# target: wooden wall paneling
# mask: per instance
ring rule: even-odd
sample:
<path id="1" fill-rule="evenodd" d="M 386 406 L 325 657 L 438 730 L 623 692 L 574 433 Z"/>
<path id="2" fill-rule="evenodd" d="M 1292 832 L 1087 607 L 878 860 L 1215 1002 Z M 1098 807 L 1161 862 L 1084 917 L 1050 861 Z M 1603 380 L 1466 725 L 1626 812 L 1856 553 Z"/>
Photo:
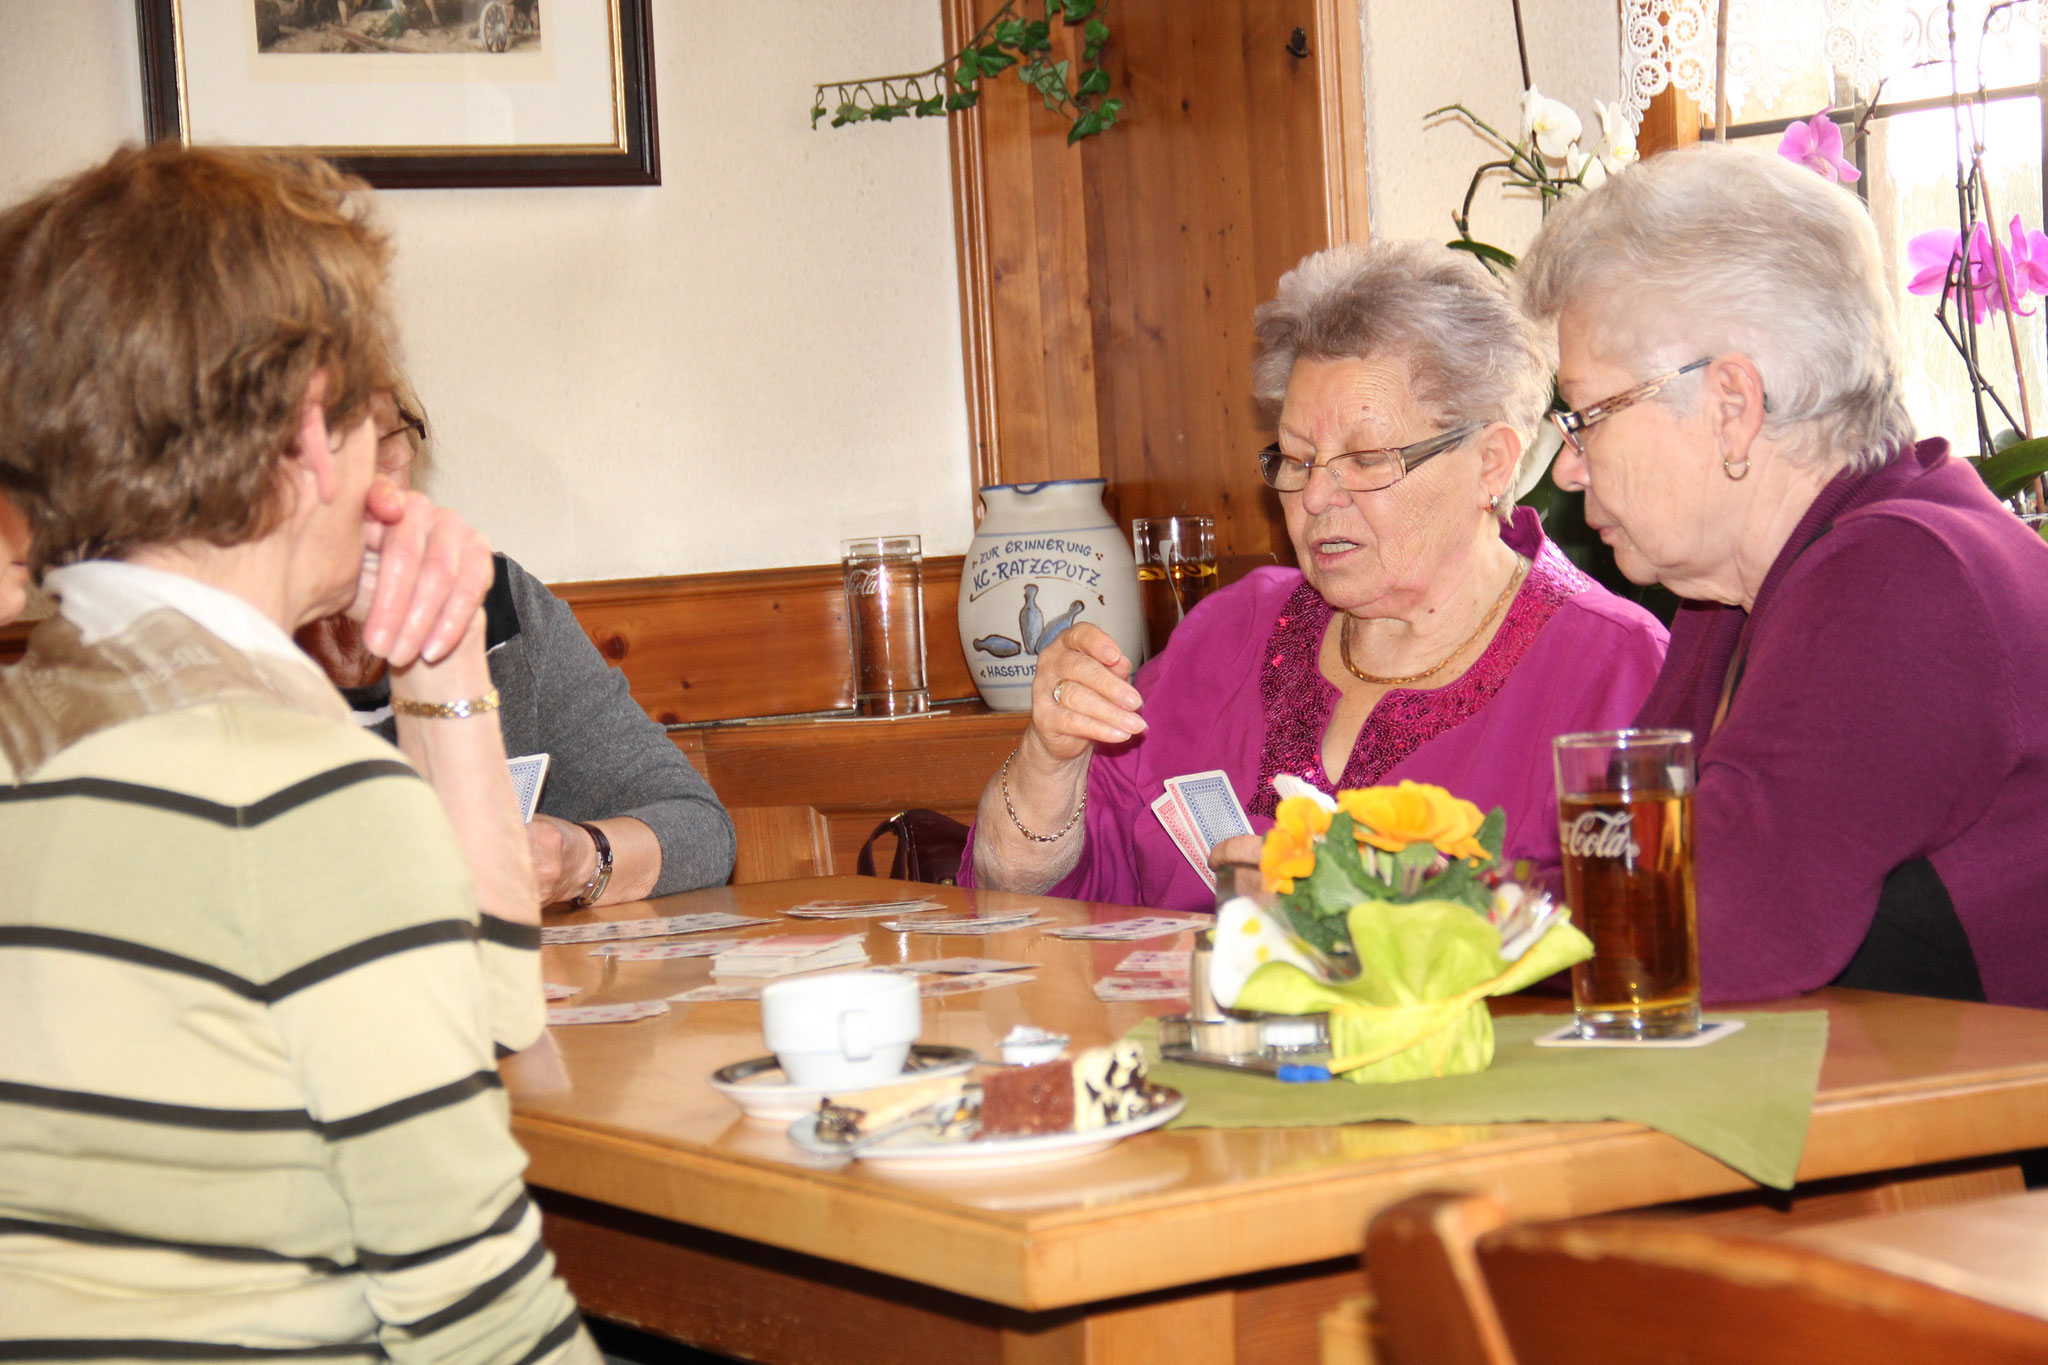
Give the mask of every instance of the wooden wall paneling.
<path id="1" fill-rule="evenodd" d="M 984 84 L 976 109 L 951 121 L 957 217 L 960 224 L 963 324 L 970 407 L 977 417 L 976 484 L 1098 477 L 1095 382 L 1088 308 L 1087 242 L 1082 207 L 1082 158 L 1064 145 L 1068 122 L 1047 110 L 1009 71 Z M 1000 5 L 1002 0 L 942 0 L 947 50 L 956 50 Z M 1077 60 L 1079 31 L 1054 24 L 1055 54 Z"/>
<path id="2" fill-rule="evenodd" d="M 1316 27 L 1311 41 L 1320 73 L 1326 233 L 1329 244 L 1369 239 L 1368 183 L 1365 138 L 1361 17 L 1359 0 L 1316 0 Z"/>
<path id="3" fill-rule="evenodd" d="M 818 847 L 836 872 L 852 872 L 858 849 L 879 822 L 907 807 L 931 807 L 965 822 L 971 820 L 983 788 L 1021 736 L 1029 715 L 975 710 L 913 719 L 798 721 L 760 725 L 718 726 L 675 732 L 701 746 L 701 770 L 728 809 L 808 807 L 822 824 L 821 842 L 811 841 L 811 825 L 795 831 L 761 829 L 761 838 L 791 840 L 794 845 L 760 855 L 771 860 L 805 856 L 805 847 Z"/>
<path id="4" fill-rule="evenodd" d="M 1703 121 L 1701 109 L 1697 102 L 1673 85 L 1650 99 L 1637 134 L 1637 143 L 1640 155 L 1646 157 L 1673 147 L 1690 145 L 1700 140 Z"/>
<path id="5" fill-rule="evenodd" d="M 1091 228 L 1096 234 L 1096 352 L 1102 398 L 1103 468 L 1116 492 L 1120 518 L 1201 511 L 1217 517 L 1219 554 L 1292 557 L 1276 503 L 1260 483 L 1249 455 L 1271 435 L 1250 397 L 1251 313 L 1301 255 L 1328 244 L 1333 217 L 1350 226 L 1350 194 L 1334 208 L 1327 200 L 1332 154 L 1349 175 L 1357 166 L 1325 148 L 1325 73 L 1344 69 L 1339 10 L 1357 24 L 1352 0 L 1288 0 L 1280 4 L 1219 0 L 1193 7 L 1159 0 L 1120 3 L 1112 69 L 1131 94 L 1127 121 L 1091 147 Z M 1307 58 L 1294 58 L 1286 48 L 1296 26 L 1311 46 Z M 1340 50 L 1327 61 L 1318 55 L 1325 42 Z"/>
<path id="6" fill-rule="evenodd" d="M 850 708 L 853 686 L 840 568 L 835 564 L 796 568 L 560 584 L 553 588 L 571 607 L 601 653 L 626 674 L 636 700 L 657 721 L 670 724 Z M 962 556 L 941 556 L 924 560 L 924 627 L 928 688 L 935 699 L 969 698 L 976 693 L 958 637 L 957 600 Z"/>
<path id="7" fill-rule="evenodd" d="M 827 819 L 808 804 L 775 806 L 728 806 L 734 824 L 737 844 L 737 857 L 731 880 L 733 884 L 825 876 L 854 869 L 851 861 L 842 869 L 835 865 Z"/>

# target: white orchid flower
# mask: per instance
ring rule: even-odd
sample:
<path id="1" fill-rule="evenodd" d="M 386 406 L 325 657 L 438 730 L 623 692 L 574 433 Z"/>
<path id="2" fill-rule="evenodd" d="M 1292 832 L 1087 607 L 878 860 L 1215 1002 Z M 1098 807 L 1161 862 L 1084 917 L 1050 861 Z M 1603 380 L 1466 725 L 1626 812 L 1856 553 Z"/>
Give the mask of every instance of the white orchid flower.
<path id="1" fill-rule="evenodd" d="M 1596 99 L 1594 103 L 1601 127 L 1601 139 L 1594 152 L 1607 173 L 1616 173 L 1639 158 L 1634 134 L 1620 103 L 1606 104 Z"/>
<path id="2" fill-rule="evenodd" d="M 1603 158 L 1590 153 L 1580 152 L 1575 144 L 1568 150 L 1565 160 L 1565 173 L 1568 178 L 1574 178 L 1587 190 L 1596 189 L 1608 179 L 1609 170 Z"/>
<path id="3" fill-rule="evenodd" d="M 1565 103 L 1542 96 L 1537 87 L 1531 85 L 1525 93 L 1523 116 L 1523 133 L 1525 138 L 1533 136 L 1538 149 L 1544 156 L 1554 160 L 1563 158 L 1583 133 L 1582 121 L 1574 110 Z"/>

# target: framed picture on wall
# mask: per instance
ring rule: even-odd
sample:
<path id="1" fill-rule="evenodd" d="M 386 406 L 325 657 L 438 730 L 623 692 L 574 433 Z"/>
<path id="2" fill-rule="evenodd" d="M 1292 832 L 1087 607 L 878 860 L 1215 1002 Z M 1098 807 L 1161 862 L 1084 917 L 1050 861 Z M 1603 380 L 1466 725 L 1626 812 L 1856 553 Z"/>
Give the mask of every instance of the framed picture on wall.
<path id="1" fill-rule="evenodd" d="M 318 152 L 382 188 L 659 184 L 660 179 L 648 0 L 137 0 L 148 136 L 154 140 L 302 148 Z"/>

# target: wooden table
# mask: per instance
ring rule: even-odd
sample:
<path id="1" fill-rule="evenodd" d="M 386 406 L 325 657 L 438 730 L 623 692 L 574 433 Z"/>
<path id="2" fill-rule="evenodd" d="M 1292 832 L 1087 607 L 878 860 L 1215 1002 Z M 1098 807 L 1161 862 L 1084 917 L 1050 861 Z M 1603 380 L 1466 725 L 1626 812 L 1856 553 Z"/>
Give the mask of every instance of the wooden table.
<path id="1" fill-rule="evenodd" d="M 562 1268 L 590 1311 L 753 1359 L 796 1362 L 1200 1362 L 1314 1360 L 1317 1316 L 1364 1284 L 1355 1259 L 1369 1218 L 1384 1205 L 1425 1189 L 1463 1186 L 1499 1197 L 1515 1218 L 1548 1219 L 1708 1199 L 1744 1218 L 1804 1207 L 1866 1213 L 1869 1186 L 1984 1192 L 2016 1187 L 2007 1153 L 2048 1144 L 2048 1013 L 1831 990 L 1783 1004 L 1830 1011 L 1831 1040 L 1799 1179 L 1811 1201 L 1773 1195 L 1676 1140 L 1631 1124 L 1364 1125 L 1266 1130 L 1187 1130 L 1146 1134 L 1074 1164 L 962 1176 L 911 1176 L 807 1158 L 777 1126 L 745 1119 L 703 1080 L 714 1068 L 764 1052 L 753 1002 L 677 1005 L 669 1016 L 631 1024 L 566 1028 L 506 1066 L 516 1120 Z M 1043 962 L 1032 984 L 926 1001 L 926 1040 L 994 1052 L 994 1042 L 1020 1020 L 1056 1028 L 1088 1047 L 1175 1005 L 1101 1005 L 1090 986 L 1134 948 L 1187 947 L 1166 939 L 1137 944 L 1054 940 L 1031 930 L 979 939 L 898 935 L 870 926 L 867 948 L 875 962 L 969 954 Z M 715 889 L 571 918 L 634 917 L 722 909 L 764 916 L 804 899 L 914 890 L 989 910 L 1037 903 L 1065 923 L 1129 915 L 1116 907 L 842 877 Z M 576 1003 L 662 998 L 707 979 L 704 959 L 619 964 L 578 946 L 546 949 L 547 979 L 586 986 Z"/>

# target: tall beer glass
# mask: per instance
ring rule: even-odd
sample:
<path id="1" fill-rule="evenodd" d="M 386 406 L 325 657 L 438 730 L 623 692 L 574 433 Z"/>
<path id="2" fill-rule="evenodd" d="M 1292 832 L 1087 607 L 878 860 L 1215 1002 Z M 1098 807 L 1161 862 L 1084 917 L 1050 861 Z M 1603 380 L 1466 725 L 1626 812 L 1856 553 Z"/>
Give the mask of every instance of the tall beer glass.
<path id="1" fill-rule="evenodd" d="M 1573 968 L 1573 998 L 1581 1037 L 1636 1040 L 1682 1037 L 1699 1030 L 1699 986 L 1693 847 L 1693 735 L 1684 730 L 1623 730 L 1562 735 L 1554 743 L 1566 900 L 1575 921 L 1593 942 L 1595 956 Z"/>

